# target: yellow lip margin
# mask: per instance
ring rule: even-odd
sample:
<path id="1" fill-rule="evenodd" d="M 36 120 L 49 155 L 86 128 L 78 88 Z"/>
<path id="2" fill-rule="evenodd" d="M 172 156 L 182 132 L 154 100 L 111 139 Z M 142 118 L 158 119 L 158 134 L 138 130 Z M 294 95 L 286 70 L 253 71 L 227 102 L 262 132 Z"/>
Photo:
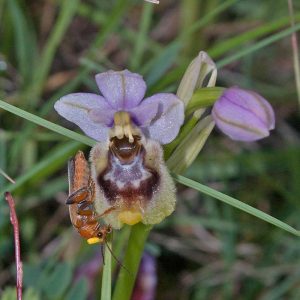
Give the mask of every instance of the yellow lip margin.
<path id="1" fill-rule="evenodd" d="M 134 211 L 124 211 L 120 213 L 119 212 L 118 219 L 123 223 L 129 225 L 134 225 L 138 223 L 142 220 L 142 216 L 140 212 Z"/>

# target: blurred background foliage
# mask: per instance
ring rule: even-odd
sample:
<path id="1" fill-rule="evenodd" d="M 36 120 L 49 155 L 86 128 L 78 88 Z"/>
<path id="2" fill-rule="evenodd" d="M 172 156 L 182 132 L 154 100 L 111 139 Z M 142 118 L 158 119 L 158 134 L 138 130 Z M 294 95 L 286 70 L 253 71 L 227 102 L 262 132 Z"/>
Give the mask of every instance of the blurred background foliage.
<path id="1" fill-rule="evenodd" d="M 0 0 L 0 99 L 71 129 L 78 130 L 60 118 L 53 110 L 53 104 L 60 96 L 73 91 L 97 91 L 93 74 L 109 69 L 120 70 L 125 68 L 141 73 L 147 81 L 149 94 L 158 91 L 175 91 L 187 65 L 200 50 L 206 50 L 219 65 L 218 86 L 238 85 L 244 88 L 256 90 L 271 102 L 276 112 L 277 128 L 266 140 L 251 144 L 232 142 L 215 131 L 201 154 L 185 175 L 237 198 L 299 228 L 300 190 L 299 106 L 297 102 L 290 35 L 280 33 L 289 28 L 287 1 L 259 0 L 161 0 L 160 5 L 154 5 L 138 0 L 66 0 L 60 1 Z M 157 273 L 150 275 L 157 278 L 156 299 L 300 299 L 300 246 L 299 239 L 268 224 L 190 189 L 178 185 L 178 203 L 176 212 L 152 231 L 146 250 L 156 259 Z M 0 167 L 18 182 L 14 186 L 0 175 L 1 195 L 6 189 L 13 192 L 21 225 L 22 255 L 24 266 L 25 299 L 99 299 L 101 257 L 99 246 L 87 246 L 71 226 L 65 201 L 67 194 L 67 180 L 66 171 L 67 159 L 79 149 L 88 151 L 87 147 L 0 110 Z M 7 204 L 1 197 L 0 206 L 0 298 L 7 300 L 14 299 L 15 276 L 13 234 Z M 118 248 L 120 240 L 128 238 L 127 228 L 114 234 L 115 253 L 122 261 L 122 249 Z M 300 19 L 300 2 L 294 1 L 296 24 Z M 144 299 L 137 295 L 135 300 Z"/>

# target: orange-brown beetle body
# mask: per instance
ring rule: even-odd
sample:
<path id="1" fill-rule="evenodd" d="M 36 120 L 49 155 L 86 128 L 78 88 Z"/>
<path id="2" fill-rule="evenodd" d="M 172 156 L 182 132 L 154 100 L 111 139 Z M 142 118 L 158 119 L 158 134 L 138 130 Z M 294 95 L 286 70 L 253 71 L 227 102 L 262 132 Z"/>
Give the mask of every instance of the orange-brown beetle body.
<path id="1" fill-rule="evenodd" d="M 83 238 L 87 239 L 88 243 L 104 242 L 107 236 L 112 230 L 111 225 L 100 224 L 98 220 L 101 216 L 97 215 L 94 209 L 95 193 L 95 185 L 90 175 L 90 171 L 88 163 L 85 158 L 83 152 L 79 151 L 78 152 L 75 157 L 69 161 L 68 166 L 69 188 L 69 196 L 66 203 L 69 205 L 70 218 L 73 225 Z"/>

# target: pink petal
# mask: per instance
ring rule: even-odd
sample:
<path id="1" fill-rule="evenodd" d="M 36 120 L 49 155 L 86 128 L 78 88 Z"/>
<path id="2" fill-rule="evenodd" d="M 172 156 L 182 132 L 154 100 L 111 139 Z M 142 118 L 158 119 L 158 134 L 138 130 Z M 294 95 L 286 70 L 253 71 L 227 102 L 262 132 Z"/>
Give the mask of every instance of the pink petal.
<path id="1" fill-rule="evenodd" d="M 123 110 L 130 109 L 137 106 L 141 101 L 145 94 L 146 89 L 146 85 L 143 79 L 139 74 L 133 73 L 127 70 L 116 72 L 111 70 L 107 72 L 101 73 L 96 75 L 96 81 L 99 88 L 102 94 L 111 106 L 117 110 Z"/>
<path id="2" fill-rule="evenodd" d="M 212 115 L 218 128 L 224 133 L 234 140 L 247 141 L 255 141 L 263 138 L 269 136 L 269 131 L 275 128 L 275 119 L 274 112 L 270 104 L 261 96 L 253 91 L 245 90 L 236 87 L 232 87 L 224 91 L 220 98 L 216 101 L 212 110 Z"/>
<path id="3" fill-rule="evenodd" d="M 142 101 L 141 104 L 134 108 L 130 109 L 130 114 L 134 123 L 138 126 L 141 127 L 149 126 L 151 121 L 152 121 L 157 114 L 158 112 L 159 102 L 146 101 Z"/>
<path id="4" fill-rule="evenodd" d="M 113 121 L 114 110 L 110 107 L 103 97 L 95 94 L 87 93 L 73 93 L 75 94 L 70 94 L 63 97 L 55 103 L 54 107 L 59 114 L 69 121 L 76 124 L 82 129 L 85 134 L 96 140 L 101 141 L 106 140 L 108 136 L 109 126 Z"/>
<path id="5" fill-rule="evenodd" d="M 158 141 L 162 144 L 166 144 L 171 142 L 178 134 L 180 128 L 184 121 L 184 106 L 182 101 L 178 97 L 173 94 L 165 93 L 160 93 L 145 99 L 143 102 L 144 106 L 149 103 L 158 103 L 158 109 L 157 114 L 148 127 L 146 127 L 144 131 L 146 135 L 153 139 Z"/>

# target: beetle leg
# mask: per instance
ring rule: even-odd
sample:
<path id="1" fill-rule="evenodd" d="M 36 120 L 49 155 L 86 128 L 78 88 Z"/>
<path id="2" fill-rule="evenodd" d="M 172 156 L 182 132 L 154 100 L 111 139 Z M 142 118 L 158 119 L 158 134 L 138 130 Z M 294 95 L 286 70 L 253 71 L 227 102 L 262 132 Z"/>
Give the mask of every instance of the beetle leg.
<path id="1" fill-rule="evenodd" d="M 79 203 L 85 200 L 89 197 L 89 191 L 87 187 L 83 187 L 79 189 L 71 194 L 68 198 L 66 202 L 66 204 L 72 204 Z"/>

